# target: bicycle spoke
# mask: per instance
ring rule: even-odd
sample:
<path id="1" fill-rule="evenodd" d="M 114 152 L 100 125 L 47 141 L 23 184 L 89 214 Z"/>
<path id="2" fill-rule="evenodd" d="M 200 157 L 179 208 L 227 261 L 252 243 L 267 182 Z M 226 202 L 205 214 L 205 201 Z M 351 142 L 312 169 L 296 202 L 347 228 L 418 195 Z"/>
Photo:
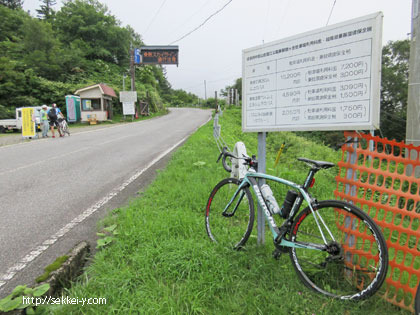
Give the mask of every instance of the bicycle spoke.
<path id="1" fill-rule="evenodd" d="M 308 208 L 296 218 L 290 237 L 291 241 L 299 243 L 312 243 L 316 240 L 323 244 L 324 240 L 319 230 L 318 219 L 322 217 L 322 223 L 329 231 L 325 236 L 332 235 L 331 239 L 327 239 L 325 250 L 310 250 L 303 248 L 292 248 L 291 257 L 297 272 L 305 284 L 319 292 L 333 296 L 355 299 L 366 297 L 376 291 L 385 278 L 387 259 L 385 243 L 379 229 L 370 230 L 376 225 L 372 222 L 365 224 L 371 219 L 352 206 L 352 211 L 342 209 L 342 203 L 335 201 L 330 201 L 319 205 L 315 211 L 320 214 L 315 216 Z"/>

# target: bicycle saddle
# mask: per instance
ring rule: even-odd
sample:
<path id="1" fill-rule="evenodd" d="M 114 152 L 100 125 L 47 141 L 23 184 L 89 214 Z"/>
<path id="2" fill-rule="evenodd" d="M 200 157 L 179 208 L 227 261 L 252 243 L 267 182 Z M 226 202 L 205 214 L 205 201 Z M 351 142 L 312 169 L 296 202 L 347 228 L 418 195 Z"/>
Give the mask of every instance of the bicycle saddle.
<path id="1" fill-rule="evenodd" d="M 311 159 L 302 158 L 298 158 L 299 161 L 305 162 L 313 165 L 315 168 L 320 169 L 327 169 L 332 167 L 336 165 L 335 164 L 330 162 L 323 161 L 309 160 Z"/>

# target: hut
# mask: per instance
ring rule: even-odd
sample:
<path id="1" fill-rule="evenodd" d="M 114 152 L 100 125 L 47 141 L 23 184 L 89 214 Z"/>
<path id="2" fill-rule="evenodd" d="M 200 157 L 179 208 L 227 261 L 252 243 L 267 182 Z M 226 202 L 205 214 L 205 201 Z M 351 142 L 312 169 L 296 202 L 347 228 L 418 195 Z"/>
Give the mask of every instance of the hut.
<path id="1" fill-rule="evenodd" d="M 81 116 L 81 121 L 84 122 L 96 123 L 96 121 L 105 121 L 112 118 L 113 114 L 112 99 L 113 97 L 117 97 L 114 90 L 110 87 L 103 83 L 98 83 L 100 84 L 93 85 L 79 89 L 74 93 L 80 96 Z"/>

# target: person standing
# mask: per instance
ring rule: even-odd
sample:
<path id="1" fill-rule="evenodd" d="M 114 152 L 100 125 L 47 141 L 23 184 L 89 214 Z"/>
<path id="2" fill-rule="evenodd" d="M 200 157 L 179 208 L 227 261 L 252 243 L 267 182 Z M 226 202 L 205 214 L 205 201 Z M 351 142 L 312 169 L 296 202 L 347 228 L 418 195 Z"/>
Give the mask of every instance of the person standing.
<path id="1" fill-rule="evenodd" d="M 42 132 L 42 136 L 43 138 L 48 137 L 49 122 L 48 121 L 47 105 L 43 105 L 41 110 L 40 113 L 41 126 Z"/>
<path id="2" fill-rule="evenodd" d="M 60 113 L 62 112 L 57 107 L 55 103 L 53 103 L 52 106 L 48 112 L 48 117 L 50 120 L 50 122 L 49 122 L 52 134 L 52 137 L 55 138 L 54 125 L 56 126 L 59 133 L 60 137 L 63 137 L 63 135 L 62 135 L 59 127 L 58 116 L 59 115 L 64 116 Z"/>

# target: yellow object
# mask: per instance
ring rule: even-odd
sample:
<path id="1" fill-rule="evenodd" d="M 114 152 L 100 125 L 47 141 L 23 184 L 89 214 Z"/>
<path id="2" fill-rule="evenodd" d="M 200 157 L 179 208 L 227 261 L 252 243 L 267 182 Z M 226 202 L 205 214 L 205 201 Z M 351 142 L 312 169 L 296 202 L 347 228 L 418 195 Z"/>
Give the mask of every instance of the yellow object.
<path id="1" fill-rule="evenodd" d="M 281 155 L 285 146 L 285 142 L 284 141 L 280 148 L 277 155 L 275 162 L 274 167 L 276 167 L 279 161 Z"/>
<path id="2" fill-rule="evenodd" d="M 96 114 L 92 115 L 88 115 L 88 121 L 90 125 L 98 124 L 97 123 Z"/>
<path id="3" fill-rule="evenodd" d="M 22 108 L 22 137 L 34 137 L 35 135 L 35 125 L 34 112 L 34 108 Z"/>

